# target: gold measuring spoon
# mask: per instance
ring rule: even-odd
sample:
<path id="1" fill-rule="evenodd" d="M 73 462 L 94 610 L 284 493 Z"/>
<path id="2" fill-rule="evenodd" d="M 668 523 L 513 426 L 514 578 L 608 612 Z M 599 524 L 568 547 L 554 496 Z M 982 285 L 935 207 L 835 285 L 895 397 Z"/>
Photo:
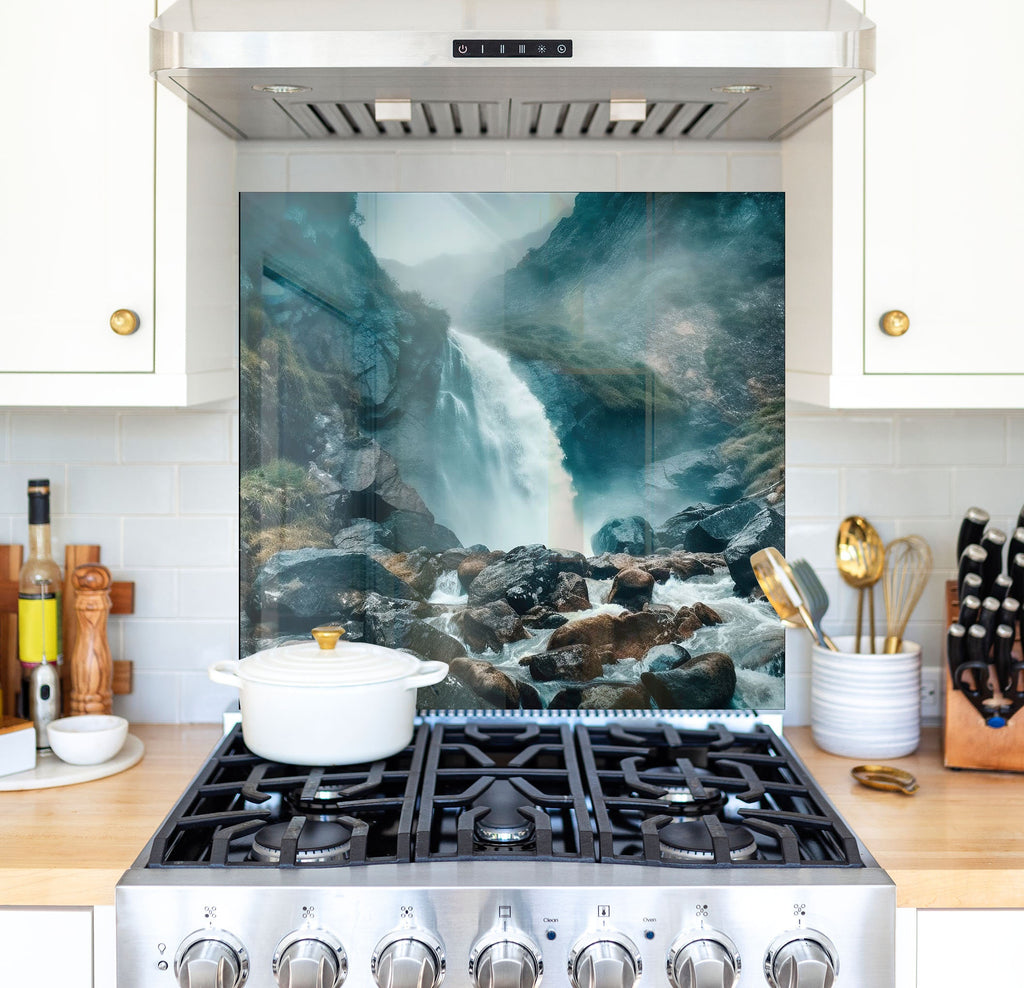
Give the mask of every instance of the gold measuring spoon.
<path id="1" fill-rule="evenodd" d="M 838 571 L 846 583 L 859 591 L 857 610 L 856 638 L 854 651 L 859 653 L 863 623 L 863 607 L 865 592 L 867 592 L 869 605 L 869 652 L 875 653 L 875 627 L 873 587 L 883 575 L 885 554 L 884 545 L 876 529 L 862 516 L 849 516 L 840 523 L 836 545 L 836 558 Z"/>

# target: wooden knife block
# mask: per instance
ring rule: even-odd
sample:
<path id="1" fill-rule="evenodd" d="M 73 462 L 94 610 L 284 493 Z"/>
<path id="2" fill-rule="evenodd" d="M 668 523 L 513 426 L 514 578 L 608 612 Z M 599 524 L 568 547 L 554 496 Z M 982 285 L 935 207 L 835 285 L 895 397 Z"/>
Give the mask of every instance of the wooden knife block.
<path id="1" fill-rule="evenodd" d="M 0 687 L 3 693 L 1 715 L 12 716 L 21 682 L 21 671 L 18 659 L 17 588 L 18 575 L 23 561 L 23 547 L 19 545 L 0 545 Z M 64 582 L 62 608 L 63 652 L 65 659 L 62 668 L 62 699 L 65 716 L 69 713 L 69 658 L 72 653 L 77 625 L 75 606 L 75 592 L 69 576 L 77 566 L 86 563 L 99 563 L 101 551 L 98 545 L 68 545 L 65 550 Z M 134 582 L 114 582 L 110 589 L 112 614 L 129 614 L 134 612 Z M 117 695 L 131 693 L 131 661 L 120 660 L 113 663 L 113 693 Z"/>
<path id="2" fill-rule="evenodd" d="M 952 678 L 945 653 L 942 662 L 946 685 L 945 695 L 944 738 L 944 765 L 948 768 L 962 768 L 1024 772 L 1024 708 L 1017 712 L 1003 728 L 989 728 L 976 709 L 962 692 L 952 689 Z M 956 621 L 959 611 L 956 581 L 947 581 L 946 588 L 947 627 Z M 1021 657 L 1021 644 L 1018 631 L 1018 639 L 1014 647 L 1014 656 Z"/>

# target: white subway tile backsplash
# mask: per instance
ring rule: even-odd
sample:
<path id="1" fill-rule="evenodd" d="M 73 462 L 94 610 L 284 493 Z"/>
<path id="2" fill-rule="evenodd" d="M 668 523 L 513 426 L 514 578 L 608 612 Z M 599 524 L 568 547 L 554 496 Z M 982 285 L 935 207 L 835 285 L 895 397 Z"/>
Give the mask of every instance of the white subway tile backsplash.
<path id="1" fill-rule="evenodd" d="M 63 515 L 54 518 L 52 526 L 52 541 L 55 558 L 63 564 L 65 546 L 73 544 L 80 545 L 99 545 L 101 552 L 101 562 L 113 571 L 120 566 L 122 554 L 121 517 L 96 514 L 92 515 Z M 19 541 L 27 540 L 27 519 L 18 519 L 22 523 L 16 526 Z"/>
<path id="2" fill-rule="evenodd" d="M 201 618 L 222 618 L 226 615 L 236 615 L 239 610 L 239 577 L 237 567 L 220 570 L 202 570 L 180 569 L 177 574 L 181 616 L 188 619 Z"/>
<path id="3" fill-rule="evenodd" d="M 77 514 L 147 515 L 172 513 L 176 506 L 176 467 L 171 465 L 156 466 L 114 465 L 91 466 L 74 464 L 68 468 L 68 507 Z"/>
<path id="4" fill-rule="evenodd" d="M 237 558 L 237 544 L 232 538 L 232 520 L 225 518 L 125 518 L 124 523 L 124 564 L 129 567 L 167 566 L 174 567 L 201 566 L 224 567 L 233 565 Z"/>
<path id="5" fill-rule="evenodd" d="M 205 673 L 183 672 L 181 676 L 181 705 L 180 722 L 185 723 L 200 723 L 219 722 L 226 709 L 233 704 L 237 705 L 238 693 L 236 689 L 211 682 Z"/>
<path id="6" fill-rule="evenodd" d="M 838 516 L 839 510 L 839 479 L 837 471 L 833 470 L 799 467 L 787 469 L 787 517 L 830 518 Z"/>
<path id="7" fill-rule="evenodd" d="M 139 569 L 129 568 L 120 570 L 114 575 L 115 579 L 135 582 L 135 604 L 132 618 L 173 618 L 182 614 L 179 604 L 178 589 L 179 571 L 173 568 L 153 568 Z M 215 616 L 224 617 L 227 611 Z M 189 614 L 184 614 L 186 618 L 193 617 Z"/>
<path id="8" fill-rule="evenodd" d="M 1024 466 L 1021 461 L 1011 461 L 1013 465 L 983 470 L 953 469 L 952 505 L 958 521 L 967 507 L 977 505 L 989 511 L 992 517 L 992 524 L 1006 530 L 1014 523 L 1024 501 Z"/>
<path id="9" fill-rule="evenodd" d="M 137 668 L 133 672 L 133 688 L 131 694 L 113 697 L 113 713 L 127 719 L 132 723 L 180 723 L 180 695 L 182 675 L 172 668 L 165 672 Z"/>
<path id="10" fill-rule="evenodd" d="M 845 485 L 844 508 L 846 514 L 860 514 L 873 521 L 878 518 L 950 516 L 950 473 L 948 469 L 910 469 L 898 467 L 890 469 L 876 469 L 844 468 Z"/>
<path id="11" fill-rule="evenodd" d="M 12 464 L 0 464 L 0 514 L 9 515 L 23 518 L 27 518 L 27 483 L 29 479 L 49 478 L 51 493 L 51 510 L 53 514 L 66 512 L 66 468 L 63 463 L 36 461 L 29 461 Z"/>
<path id="12" fill-rule="evenodd" d="M 185 465 L 180 468 L 180 510 L 182 514 L 216 514 L 235 515 L 238 510 L 238 467 L 233 464 L 220 465 Z"/>
<path id="13" fill-rule="evenodd" d="M 1024 415 L 1013 415 L 1009 417 L 1007 431 L 1007 464 L 1024 464 Z"/>
<path id="14" fill-rule="evenodd" d="M 289 162 L 288 189 L 292 191 L 391 191 L 398 188 L 398 158 L 394 152 L 384 153 L 349 153 L 292 155 Z"/>
<path id="15" fill-rule="evenodd" d="M 977 415 L 958 413 L 950 416 L 930 415 L 901 416 L 898 420 L 899 461 L 902 466 L 925 465 L 1001 465 L 1005 462 L 1006 448 L 1006 419 L 1001 415 Z"/>
<path id="16" fill-rule="evenodd" d="M 10 415 L 11 435 L 9 458 L 12 462 L 47 460 L 68 462 L 113 463 L 116 458 L 116 418 L 113 412 L 76 411 L 59 413 L 59 423 L 55 429 L 54 413 L 15 412 Z"/>
<path id="17" fill-rule="evenodd" d="M 507 155 L 492 153 L 467 153 L 459 155 L 409 152 L 398 157 L 398 173 L 397 188 L 402 191 L 500 191 L 506 188 L 507 170 Z"/>
<path id="18" fill-rule="evenodd" d="M 128 413 L 121 416 L 121 456 L 124 463 L 228 462 L 229 418 L 223 413 L 179 411 L 154 413 Z"/>
<path id="19" fill-rule="evenodd" d="M 787 423 L 786 448 L 787 465 L 795 466 L 850 465 L 855 464 L 869 466 L 889 464 L 893 463 L 893 427 L 891 418 L 884 416 L 806 416 L 791 416 Z"/>
<path id="20" fill-rule="evenodd" d="M 126 618 L 124 622 L 124 657 L 133 662 L 137 670 L 205 670 L 215 662 L 238 656 L 238 632 L 237 621 L 181 621 L 145 620 Z"/>
<path id="21" fill-rule="evenodd" d="M 619 189 L 624 190 L 661 191 L 725 191 L 729 188 L 728 157 L 724 154 L 707 154 L 638 153 L 621 155 L 619 165 Z"/>

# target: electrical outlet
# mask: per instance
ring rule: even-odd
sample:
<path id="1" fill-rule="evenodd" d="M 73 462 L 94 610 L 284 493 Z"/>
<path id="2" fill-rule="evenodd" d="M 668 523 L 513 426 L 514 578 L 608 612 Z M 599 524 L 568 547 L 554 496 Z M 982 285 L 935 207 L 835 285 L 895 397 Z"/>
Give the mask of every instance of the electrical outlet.
<path id="1" fill-rule="evenodd" d="M 936 720 L 940 717 L 941 707 L 941 695 L 940 670 L 933 668 L 922 668 L 921 675 L 920 708 L 922 718 Z"/>

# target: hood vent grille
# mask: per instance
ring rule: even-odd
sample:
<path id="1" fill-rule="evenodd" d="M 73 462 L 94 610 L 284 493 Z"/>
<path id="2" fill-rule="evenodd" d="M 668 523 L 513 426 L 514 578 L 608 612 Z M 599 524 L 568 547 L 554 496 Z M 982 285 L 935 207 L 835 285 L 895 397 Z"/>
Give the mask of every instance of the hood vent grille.
<path id="1" fill-rule="evenodd" d="M 611 121 L 609 101 L 412 101 L 411 121 L 375 120 L 373 100 L 321 101 L 277 101 L 278 105 L 308 137 L 320 139 L 435 138 L 591 139 L 595 138 L 708 139 L 743 103 L 666 101 L 649 103 L 645 121 Z"/>

